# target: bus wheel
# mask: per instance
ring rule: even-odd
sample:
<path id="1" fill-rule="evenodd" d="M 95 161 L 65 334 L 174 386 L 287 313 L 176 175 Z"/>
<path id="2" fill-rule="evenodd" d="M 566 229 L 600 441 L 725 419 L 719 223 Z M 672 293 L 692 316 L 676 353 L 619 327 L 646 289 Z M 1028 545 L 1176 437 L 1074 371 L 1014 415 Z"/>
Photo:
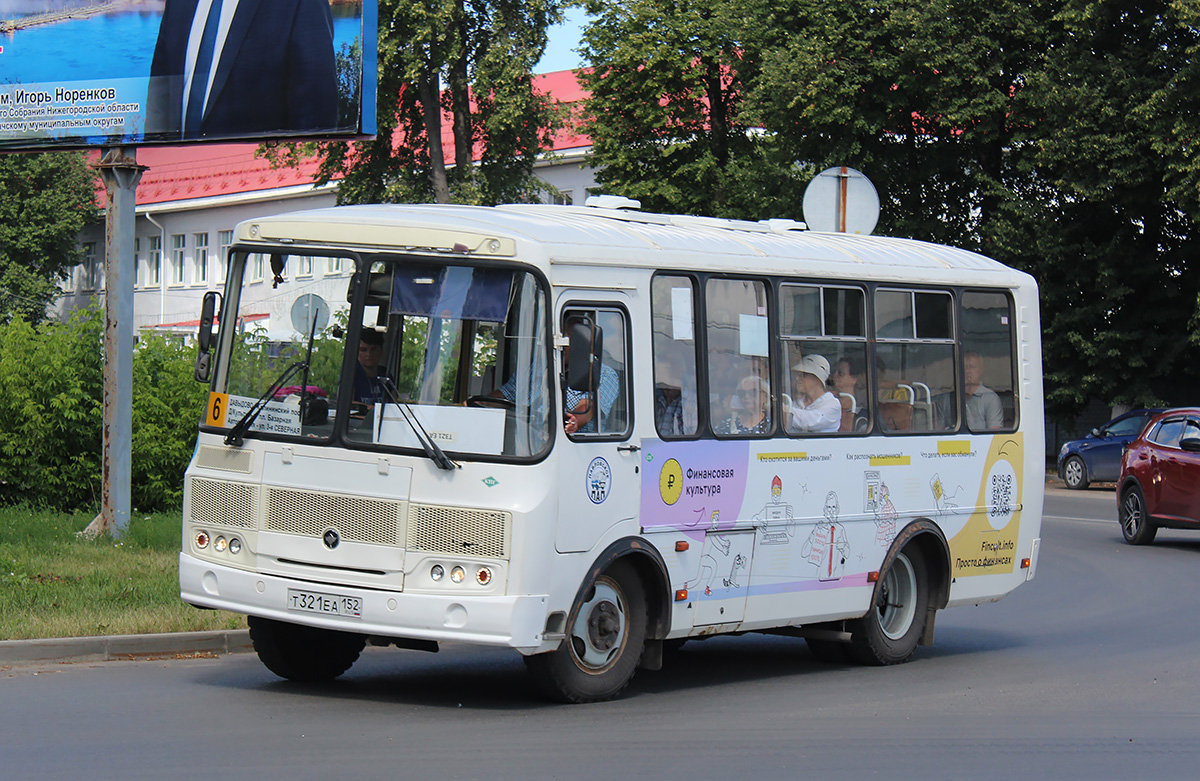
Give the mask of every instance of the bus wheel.
<path id="1" fill-rule="evenodd" d="M 567 625 L 567 635 L 556 651 L 525 657 L 525 661 L 536 682 L 547 696 L 561 701 L 576 703 L 603 701 L 616 697 L 632 679 L 644 648 L 647 630 L 647 612 L 643 587 L 635 572 L 626 564 L 618 561 L 587 588 L 573 609 Z"/>
<path id="2" fill-rule="evenodd" d="M 1119 505 L 1119 519 L 1124 540 L 1130 545 L 1144 545 L 1152 543 L 1156 536 L 1157 527 L 1147 516 L 1144 498 L 1140 489 L 1137 485 L 1133 485 L 1123 493 Z"/>
<path id="3" fill-rule="evenodd" d="M 365 646 L 366 636 L 297 625 L 249 615 L 248 624 L 253 646 L 262 663 L 272 672 L 285 679 L 301 682 L 315 682 L 332 680 L 348 670 L 357 659 Z"/>
<path id="4" fill-rule="evenodd" d="M 930 596 L 929 578 L 921 551 L 916 546 L 910 545 L 896 555 L 893 561 L 876 585 L 872 608 L 864 617 L 852 622 L 849 652 L 852 660 L 865 665 L 887 665 L 901 663 L 907 660 L 915 650 L 924 627 Z"/>

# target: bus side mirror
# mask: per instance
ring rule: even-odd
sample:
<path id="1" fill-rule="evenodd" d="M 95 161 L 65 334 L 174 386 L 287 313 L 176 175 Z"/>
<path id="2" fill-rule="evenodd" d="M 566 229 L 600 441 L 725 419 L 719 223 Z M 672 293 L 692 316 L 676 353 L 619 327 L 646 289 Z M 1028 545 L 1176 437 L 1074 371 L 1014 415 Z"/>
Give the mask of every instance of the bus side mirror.
<path id="1" fill-rule="evenodd" d="M 595 386 L 594 379 L 598 379 L 600 360 L 602 349 L 602 331 L 589 317 L 570 321 L 567 334 L 569 349 L 569 357 L 566 368 L 567 380 L 567 387 L 575 391 L 588 392 Z"/>
<path id="2" fill-rule="evenodd" d="M 198 352 L 195 364 L 194 376 L 197 381 L 207 382 L 210 374 L 210 349 L 212 341 L 214 319 L 218 301 L 218 294 L 214 291 L 209 291 L 203 296 L 201 315 L 197 334 Z"/>

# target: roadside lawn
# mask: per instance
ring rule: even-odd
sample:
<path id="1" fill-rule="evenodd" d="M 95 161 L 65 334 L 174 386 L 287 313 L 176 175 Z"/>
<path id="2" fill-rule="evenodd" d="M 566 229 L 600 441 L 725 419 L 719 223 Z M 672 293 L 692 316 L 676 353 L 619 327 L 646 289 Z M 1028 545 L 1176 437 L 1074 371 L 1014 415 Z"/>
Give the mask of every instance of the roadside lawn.
<path id="1" fill-rule="evenodd" d="M 106 535 L 90 541 L 76 536 L 95 517 L 90 514 L 69 514 L 18 507 L 0 507 L 0 640 L 151 633 L 245 628 L 245 617 L 221 611 L 199 610 L 180 601 L 178 590 L 179 513 L 134 513 L 124 538 L 118 541 Z"/>

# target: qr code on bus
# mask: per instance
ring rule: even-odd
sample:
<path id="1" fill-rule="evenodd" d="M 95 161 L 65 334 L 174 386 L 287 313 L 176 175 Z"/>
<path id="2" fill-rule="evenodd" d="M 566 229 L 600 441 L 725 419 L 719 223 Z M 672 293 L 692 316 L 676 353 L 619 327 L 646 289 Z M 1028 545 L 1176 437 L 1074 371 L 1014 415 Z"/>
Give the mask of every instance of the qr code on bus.
<path id="1" fill-rule="evenodd" d="M 1013 488 L 1014 476 L 1010 474 L 991 474 L 990 495 L 988 504 L 989 510 L 989 515 L 993 517 L 1006 517 L 1013 512 Z"/>

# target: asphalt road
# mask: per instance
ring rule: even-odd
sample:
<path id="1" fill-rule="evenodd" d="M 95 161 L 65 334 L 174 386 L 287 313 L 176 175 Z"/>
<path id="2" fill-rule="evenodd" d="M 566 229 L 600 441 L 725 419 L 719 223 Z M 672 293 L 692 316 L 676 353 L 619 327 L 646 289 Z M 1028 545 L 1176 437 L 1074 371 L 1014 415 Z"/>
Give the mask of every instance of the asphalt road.
<path id="1" fill-rule="evenodd" d="M 1200 624 L 1194 617 L 1193 580 L 1200 557 L 1200 534 L 1163 531 L 1153 547 L 1133 548 L 1122 543 L 1111 489 L 1049 492 L 1038 576 L 999 603 L 949 610 L 939 615 L 936 643 L 902 667 L 879 668 L 827 665 L 812 659 L 801 640 L 767 637 L 720 638 L 688 645 L 667 670 L 639 674 L 625 696 L 616 702 L 585 706 L 547 705 L 533 694 L 517 655 L 501 650 L 449 645 L 438 654 L 370 648 L 350 673 L 331 685 L 297 686 L 277 680 L 250 654 L 198 659 L 34 666 L 0 672 L 0 777 L 7 779 L 200 778 L 607 779 L 810 778 L 1195 778 L 1199 773 L 1200 678 L 1195 673 Z"/>

